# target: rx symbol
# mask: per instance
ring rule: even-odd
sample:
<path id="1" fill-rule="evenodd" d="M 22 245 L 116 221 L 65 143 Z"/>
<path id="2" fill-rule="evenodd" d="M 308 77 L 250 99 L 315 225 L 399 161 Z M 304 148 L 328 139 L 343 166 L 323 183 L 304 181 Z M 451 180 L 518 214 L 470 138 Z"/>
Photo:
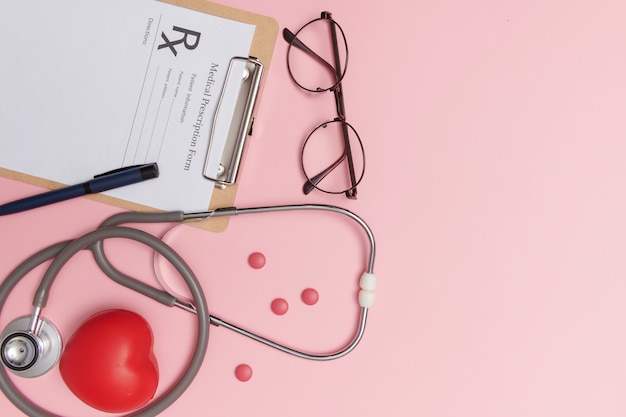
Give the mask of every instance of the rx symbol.
<path id="1" fill-rule="evenodd" d="M 164 41 L 164 43 L 158 46 L 158 50 L 167 47 L 168 47 L 175 56 L 177 56 L 177 51 L 175 46 L 183 43 L 186 49 L 191 50 L 195 49 L 198 46 L 201 34 L 202 33 L 190 30 L 175 26 L 173 26 L 173 31 L 181 32 L 182 36 L 179 40 L 170 41 L 163 31 L 161 34 L 161 36 Z M 193 43 L 190 42 L 188 37 L 192 37 Z"/>

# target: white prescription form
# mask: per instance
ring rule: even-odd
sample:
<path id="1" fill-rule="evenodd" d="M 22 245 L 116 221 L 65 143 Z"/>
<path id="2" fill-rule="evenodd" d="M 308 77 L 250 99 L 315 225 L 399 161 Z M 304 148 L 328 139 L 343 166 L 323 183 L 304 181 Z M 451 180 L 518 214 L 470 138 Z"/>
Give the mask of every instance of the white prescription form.
<path id="1" fill-rule="evenodd" d="M 125 166 L 158 162 L 160 178 L 109 191 L 108 195 L 163 210 L 204 210 L 208 207 L 214 186 L 203 174 L 213 119 L 231 57 L 248 56 L 254 34 L 255 26 L 152 0 L 33 0 L 2 2 L 0 22 L 4 35 L 0 39 L 0 167 L 65 184 L 81 183 L 98 174 Z"/>

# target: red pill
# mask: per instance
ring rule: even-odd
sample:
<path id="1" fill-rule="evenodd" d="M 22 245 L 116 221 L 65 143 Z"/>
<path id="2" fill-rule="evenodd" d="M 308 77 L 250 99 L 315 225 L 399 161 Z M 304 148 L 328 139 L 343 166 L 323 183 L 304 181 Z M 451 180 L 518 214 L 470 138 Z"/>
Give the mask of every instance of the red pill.
<path id="1" fill-rule="evenodd" d="M 274 313 L 278 315 L 283 315 L 288 311 L 289 305 L 288 307 L 288 303 L 285 299 L 279 298 L 276 299 L 271 302 L 271 308 Z"/>
<path id="2" fill-rule="evenodd" d="M 249 365 L 245 364 L 241 364 L 236 367 L 235 371 L 235 375 L 238 380 L 244 382 L 246 382 L 251 379 L 253 373 L 251 368 Z"/>
<path id="3" fill-rule="evenodd" d="M 317 291 L 315 289 L 311 288 L 307 288 L 302 292 L 301 297 L 302 301 L 306 304 L 309 305 L 313 305 L 317 303 L 319 299 L 319 295 Z"/>
<path id="4" fill-rule="evenodd" d="M 258 252 L 253 252 L 255 253 L 250 254 L 248 260 L 249 265 L 253 268 L 255 269 L 259 269 L 263 268 L 266 262 L 266 258 L 265 257 L 262 253 Z"/>

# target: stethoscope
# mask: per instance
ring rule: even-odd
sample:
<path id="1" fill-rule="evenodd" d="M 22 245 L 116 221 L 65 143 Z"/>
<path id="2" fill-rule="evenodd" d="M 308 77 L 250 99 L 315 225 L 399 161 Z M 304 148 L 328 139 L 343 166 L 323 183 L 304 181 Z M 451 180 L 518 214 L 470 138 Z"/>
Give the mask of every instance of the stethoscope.
<path id="1" fill-rule="evenodd" d="M 245 208 L 222 208 L 200 212 L 187 213 L 180 211 L 159 213 L 127 212 L 114 215 L 103 222 L 99 228 L 76 239 L 57 243 L 36 253 L 16 267 L 0 285 L 0 313 L 12 290 L 25 275 L 44 262 L 52 260 L 35 292 L 32 315 L 18 318 L 10 323 L 0 337 L 1 349 L 0 354 L 4 367 L 0 367 L 0 388 L 14 405 L 29 416 L 40 417 L 51 417 L 55 416 L 27 398 L 17 389 L 8 376 L 6 369 L 15 375 L 31 378 L 43 375 L 55 366 L 61 355 L 63 347 L 60 332 L 50 321 L 42 317 L 42 311 L 46 306 L 51 286 L 62 268 L 75 254 L 85 249 L 91 250 L 98 265 L 107 276 L 117 283 L 167 306 L 181 308 L 197 315 L 197 329 L 196 344 L 192 358 L 181 377 L 160 397 L 130 416 L 153 416 L 159 414 L 177 400 L 188 387 L 199 371 L 207 350 L 210 324 L 221 326 L 283 352 L 308 360 L 325 361 L 340 358 L 353 350 L 361 340 L 365 329 L 368 310 L 374 303 L 376 280 L 373 270 L 375 257 L 375 243 L 372 231 L 365 221 L 355 214 L 343 208 L 327 205 L 303 204 Z M 332 212 L 346 216 L 361 226 L 367 236 L 369 247 L 366 269 L 360 278 L 358 298 L 360 313 L 354 336 L 349 343 L 334 352 L 319 354 L 305 352 L 278 343 L 209 314 L 205 297 L 198 279 L 180 255 L 160 239 L 142 230 L 120 226 L 129 223 L 171 223 L 247 214 L 304 210 Z M 144 283 L 121 272 L 112 265 L 104 254 L 103 241 L 112 238 L 121 238 L 136 241 L 153 249 L 172 265 L 182 277 L 191 294 L 191 301 L 181 299 L 167 292 Z"/>

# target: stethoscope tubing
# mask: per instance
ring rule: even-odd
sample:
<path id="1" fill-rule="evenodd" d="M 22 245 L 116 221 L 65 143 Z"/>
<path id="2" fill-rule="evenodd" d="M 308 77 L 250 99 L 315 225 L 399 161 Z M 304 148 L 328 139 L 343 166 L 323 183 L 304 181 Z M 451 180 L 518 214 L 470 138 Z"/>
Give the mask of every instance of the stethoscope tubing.
<path id="1" fill-rule="evenodd" d="M 202 220 L 215 217 L 228 217 L 240 215 L 290 211 L 315 210 L 337 213 L 348 217 L 358 223 L 367 235 L 370 247 L 366 272 L 373 273 L 375 254 L 375 240 L 372 230 L 363 219 L 350 211 L 336 206 L 313 204 L 300 204 L 296 205 L 284 205 L 244 208 L 230 207 L 201 212 L 187 213 L 180 211 L 152 213 L 136 212 L 125 212 L 111 217 L 101 224 L 101 228 L 116 226 L 128 223 L 162 223 L 181 222 L 187 220 Z M 214 315 L 210 315 L 210 322 L 214 325 L 223 327 L 280 351 L 305 359 L 317 361 L 327 361 L 337 359 L 346 355 L 356 347 L 363 337 L 367 320 L 368 308 L 361 307 L 357 326 L 351 341 L 337 351 L 320 354 L 302 351 L 271 340 L 227 321 Z M 102 241 L 95 243 L 92 249 L 96 261 L 102 270 L 112 279 L 118 283 L 164 304 L 171 306 L 175 305 L 195 314 L 195 307 L 177 299 L 167 292 L 154 288 L 119 271 L 110 263 L 104 252 Z"/>

